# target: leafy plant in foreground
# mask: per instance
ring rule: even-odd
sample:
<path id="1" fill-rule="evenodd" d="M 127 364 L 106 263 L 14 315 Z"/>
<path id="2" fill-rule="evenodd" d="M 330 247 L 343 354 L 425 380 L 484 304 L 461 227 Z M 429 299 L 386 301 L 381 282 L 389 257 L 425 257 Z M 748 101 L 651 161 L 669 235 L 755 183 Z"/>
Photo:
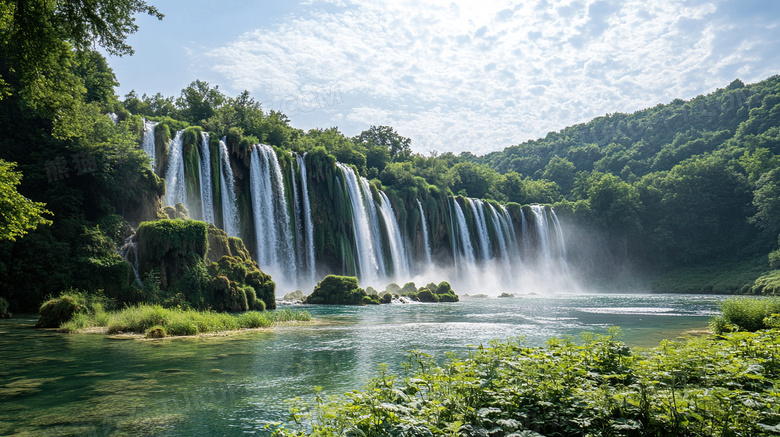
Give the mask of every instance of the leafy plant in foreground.
<path id="1" fill-rule="evenodd" d="M 305 435 L 326 436 L 336 435 L 527 436 L 747 436 L 774 435 L 780 432 L 780 406 L 777 387 L 780 351 L 777 346 L 780 331 L 727 333 L 721 340 L 704 338 L 662 342 L 658 347 L 645 350 L 627 348 L 619 339 L 619 330 L 612 330 L 609 335 L 586 334 L 582 346 L 568 338 L 553 338 L 543 347 L 526 347 L 521 340 L 495 341 L 485 348 L 472 349 L 464 359 L 452 356 L 440 363 L 420 352 L 411 352 L 403 377 L 391 375 L 383 367 L 364 390 L 326 399 L 317 394 L 313 402 L 293 401 L 291 408 L 292 428 L 278 427 L 275 434 L 289 436 Z"/>

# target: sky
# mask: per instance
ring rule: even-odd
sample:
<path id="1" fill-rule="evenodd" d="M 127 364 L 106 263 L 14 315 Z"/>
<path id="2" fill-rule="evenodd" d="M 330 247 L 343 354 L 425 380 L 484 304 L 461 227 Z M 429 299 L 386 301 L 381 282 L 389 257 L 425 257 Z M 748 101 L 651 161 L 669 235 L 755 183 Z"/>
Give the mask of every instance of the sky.
<path id="1" fill-rule="evenodd" d="M 381 2 L 360 0 L 257 1 L 253 0 L 148 0 L 166 15 L 162 22 L 147 16 L 138 16 L 139 31 L 127 40 L 135 50 L 134 56 L 108 57 L 120 84 L 117 93 L 121 99 L 129 91 L 178 97 L 182 89 L 198 78 L 232 97 L 247 89 L 266 111 L 273 109 L 287 114 L 293 127 L 304 129 L 335 127 L 352 137 L 374 125 L 388 125 L 411 140 L 414 153 L 470 151 L 481 156 L 611 112 L 632 112 L 680 98 L 687 99 L 725 87 L 736 77 L 749 84 L 780 73 L 780 0 L 682 0 L 576 0 L 470 1 L 399 0 Z"/>

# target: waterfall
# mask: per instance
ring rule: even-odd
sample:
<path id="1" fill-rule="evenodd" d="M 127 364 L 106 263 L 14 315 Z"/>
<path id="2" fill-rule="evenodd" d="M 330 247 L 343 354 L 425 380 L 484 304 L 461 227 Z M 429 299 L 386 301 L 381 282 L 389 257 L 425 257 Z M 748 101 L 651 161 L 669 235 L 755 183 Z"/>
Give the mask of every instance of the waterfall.
<path id="1" fill-rule="evenodd" d="M 531 208 L 534 213 L 534 223 L 538 238 L 537 249 L 539 250 L 542 260 L 549 262 L 551 255 L 551 251 L 547 219 L 545 207 L 541 205 L 531 205 Z"/>
<path id="2" fill-rule="evenodd" d="M 563 265 L 566 266 L 565 262 L 567 256 L 565 243 L 562 229 L 559 221 L 555 212 L 551 208 L 550 213 L 552 218 L 556 235 L 557 251 L 560 258 L 563 262 Z"/>
<path id="3" fill-rule="evenodd" d="M 142 282 L 139 275 L 139 264 L 137 242 L 135 233 L 125 239 L 125 244 L 120 248 L 118 250 L 119 255 L 127 262 L 131 265 L 138 285 L 143 286 Z"/>
<path id="4" fill-rule="evenodd" d="M 458 229 L 457 238 L 461 254 L 465 259 L 467 265 L 471 266 L 475 265 L 476 261 L 474 250 L 471 241 L 469 231 L 465 217 L 461 207 L 455 198 L 453 198 L 452 202 L 455 214 L 454 214 L 457 221 L 457 231 Z"/>
<path id="5" fill-rule="evenodd" d="M 274 278 L 279 291 L 308 290 L 315 282 L 319 262 L 328 261 L 335 274 L 355 273 L 362 286 L 384 286 L 391 282 L 430 282 L 448 280 L 465 289 L 495 294 L 499 291 L 571 289 L 564 234 L 559 219 L 551 208 L 540 205 L 529 205 L 511 213 L 506 207 L 479 199 L 447 197 L 440 203 L 426 198 L 408 199 L 410 206 L 420 211 L 420 226 L 410 223 L 399 226 L 399 218 L 412 216 L 409 211 L 399 211 L 407 202 L 393 204 L 388 194 L 373 187 L 350 166 L 337 162 L 335 168 L 325 172 L 338 187 L 310 184 L 307 174 L 307 157 L 294 153 L 280 162 L 273 147 L 255 144 L 242 159 L 231 157 L 224 138 L 218 142 L 219 165 L 212 168 L 210 135 L 204 132 L 196 149 L 200 160 L 197 168 L 185 168 L 182 130 L 168 144 L 167 190 L 164 200 L 166 207 L 182 203 L 192 215 L 211 223 L 220 223 L 227 234 L 235 237 L 248 231 L 256 243 L 253 252 L 260 267 Z M 319 256 L 336 252 L 337 260 L 317 259 L 312 203 L 328 196 L 321 205 L 350 208 L 332 236 L 326 235 L 324 250 Z M 433 253 L 442 253 L 442 238 L 448 233 L 429 228 L 429 219 L 440 216 L 449 232 L 453 261 L 437 260 L 437 269 L 425 268 L 433 265 Z M 145 120 L 142 148 L 153 155 L 155 122 Z M 251 223 L 241 223 L 238 206 L 240 193 L 244 193 Z M 130 240 L 123 247 L 123 256 L 132 263 L 134 248 Z M 323 180 L 322 170 L 318 165 L 317 172 L 316 180 Z M 199 177 L 199 185 L 193 180 L 184 179 Z"/>
<path id="6" fill-rule="evenodd" d="M 240 227 L 237 206 L 234 177 L 226 144 L 224 138 L 219 141 L 220 155 L 219 165 L 220 169 L 220 176 L 221 206 L 223 221 L 223 229 L 229 236 L 238 237 Z"/>
<path id="7" fill-rule="evenodd" d="M 529 253 L 529 242 L 528 225 L 526 217 L 522 207 L 520 211 L 521 219 L 521 225 L 522 247 L 522 251 L 523 257 L 527 257 Z"/>
<path id="8" fill-rule="evenodd" d="M 303 200 L 303 209 L 306 241 L 305 245 L 306 257 L 305 257 L 307 265 L 309 282 L 313 284 L 316 277 L 314 237 L 313 223 L 311 217 L 310 199 L 309 199 L 307 175 L 305 161 L 305 156 L 296 155 L 301 183 L 301 196 Z"/>
<path id="9" fill-rule="evenodd" d="M 372 235 L 372 227 L 369 216 L 369 210 L 375 207 L 369 191 L 365 199 L 359 184 L 357 176 L 352 168 L 340 163 L 336 164 L 341 171 L 344 178 L 351 207 L 353 221 L 352 225 L 356 252 L 357 273 L 360 280 L 367 284 L 377 284 L 380 277 L 380 264 L 384 268 L 384 260 L 377 257 L 377 253 L 382 253 L 374 248 L 379 241 Z"/>
<path id="10" fill-rule="evenodd" d="M 111 112 L 107 113 L 107 114 L 114 124 L 115 125 L 117 125 L 119 122 L 118 115 L 115 113 Z"/>
<path id="11" fill-rule="evenodd" d="M 297 159 L 295 165 L 290 164 L 290 179 L 293 192 L 293 200 L 294 236 L 296 263 L 302 269 L 305 263 L 303 259 L 303 227 L 300 201 L 298 191 L 298 185 L 296 175 L 299 173 L 296 171 L 297 163 Z M 291 151 L 290 156 L 295 155 Z"/>
<path id="12" fill-rule="evenodd" d="M 182 131 L 178 131 L 169 145 L 168 167 L 165 178 L 166 182 L 165 206 L 174 206 L 178 203 L 182 203 L 189 212 L 186 197 L 186 185 L 184 168 Z"/>
<path id="13" fill-rule="evenodd" d="M 149 156 L 151 160 L 151 167 L 154 172 L 155 169 L 155 126 L 159 123 L 145 119 L 143 119 L 143 133 L 142 148 Z"/>
<path id="14" fill-rule="evenodd" d="M 257 262 L 263 270 L 280 279 L 295 280 L 297 273 L 296 255 L 293 246 L 293 240 L 281 168 L 273 148 L 267 145 L 254 145 L 252 152 L 250 166 L 250 186 L 257 247 Z"/>
<path id="15" fill-rule="evenodd" d="M 476 238 L 479 249 L 479 259 L 484 262 L 491 258 L 490 238 L 488 232 L 484 214 L 484 204 L 481 200 L 466 198 L 465 201 L 470 205 L 474 219 L 476 231 Z"/>
<path id="16" fill-rule="evenodd" d="M 202 132 L 201 137 L 200 174 L 200 186 L 202 213 L 201 220 L 214 224 L 214 219 L 212 187 L 210 150 L 209 145 L 210 137 L 208 133 Z"/>
<path id="17" fill-rule="evenodd" d="M 495 256 L 496 258 L 500 258 L 506 262 L 511 262 L 511 258 L 507 246 L 507 236 L 505 235 L 504 228 L 500 219 L 495 209 L 491 204 L 487 204 L 487 208 L 489 209 L 491 222 L 495 231 L 496 237 L 498 244 L 498 252 Z"/>
<path id="18" fill-rule="evenodd" d="M 378 265 L 378 274 L 381 279 L 387 276 L 385 259 L 382 247 L 382 239 L 380 231 L 379 217 L 377 213 L 377 202 L 375 202 L 369 183 L 367 179 L 356 175 L 358 181 L 361 189 L 365 208 L 368 214 L 368 218 L 371 228 L 371 238 L 374 243 L 373 246 Z"/>
<path id="19" fill-rule="evenodd" d="M 514 225 L 508 211 L 504 206 L 500 206 L 501 212 L 500 219 L 501 225 L 507 241 L 507 248 L 510 255 L 511 259 L 516 260 L 517 263 L 521 263 L 523 258 L 518 241 Z M 521 218 L 523 226 L 525 225 L 524 217 L 521 210 Z M 523 236 L 523 242 L 527 239 Z M 520 229 L 525 229 L 524 226 Z"/>
<path id="20" fill-rule="evenodd" d="M 396 217 L 389 200 L 384 192 L 379 191 L 381 199 L 380 211 L 384 220 L 387 235 L 393 264 L 394 278 L 405 280 L 410 277 L 410 271 L 407 252 L 401 234 L 400 229 L 397 223 Z"/>
<path id="21" fill-rule="evenodd" d="M 418 208 L 419 208 L 421 216 L 421 222 L 425 252 L 425 260 L 427 265 L 430 265 L 432 263 L 431 250 L 429 241 L 428 232 L 425 215 L 422 205 L 419 199 L 417 199 Z"/>

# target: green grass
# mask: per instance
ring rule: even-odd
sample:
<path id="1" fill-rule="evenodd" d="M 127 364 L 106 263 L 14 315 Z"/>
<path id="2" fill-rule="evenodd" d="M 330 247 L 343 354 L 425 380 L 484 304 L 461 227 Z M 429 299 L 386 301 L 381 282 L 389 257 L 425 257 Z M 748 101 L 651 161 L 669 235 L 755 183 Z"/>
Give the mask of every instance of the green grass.
<path id="1" fill-rule="evenodd" d="M 108 333 L 148 333 L 151 328 L 162 328 L 166 336 L 183 336 L 251 328 L 270 327 L 278 323 L 298 321 L 311 321 L 311 315 L 305 311 L 295 311 L 287 309 L 261 312 L 247 312 L 236 315 L 207 311 L 186 310 L 173 308 L 164 308 L 158 305 L 141 304 L 114 312 L 108 313 L 103 312 L 99 315 L 77 314 L 69 321 L 61 325 L 60 330 L 68 332 L 76 332 L 93 327 L 106 327 Z"/>
<path id="2" fill-rule="evenodd" d="M 365 388 L 325 399 L 316 390 L 313 401 L 294 400 L 291 404 L 292 423 L 287 426 L 277 425 L 276 435 L 293 436 L 384 436 L 388 435 L 451 436 L 766 436 L 780 434 L 780 348 L 780 330 L 768 330 L 757 333 L 741 332 L 727 334 L 720 338 L 698 338 L 675 342 L 665 341 L 653 349 L 629 349 L 614 335 L 587 335 L 580 346 L 569 338 L 553 338 L 543 347 L 526 347 L 522 340 L 494 341 L 489 346 L 472 349 L 466 357 L 451 356 L 442 362 L 421 353 L 413 351 L 402 375 L 392 375 L 382 368 Z"/>
<path id="3" fill-rule="evenodd" d="M 748 331 L 753 332 L 772 327 L 764 321 L 769 318 L 774 314 L 780 314 L 780 297 L 737 297 L 728 299 L 721 303 L 721 315 L 713 317 L 709 323 L 713 331 L 719 334 L 732 331 Z"/>

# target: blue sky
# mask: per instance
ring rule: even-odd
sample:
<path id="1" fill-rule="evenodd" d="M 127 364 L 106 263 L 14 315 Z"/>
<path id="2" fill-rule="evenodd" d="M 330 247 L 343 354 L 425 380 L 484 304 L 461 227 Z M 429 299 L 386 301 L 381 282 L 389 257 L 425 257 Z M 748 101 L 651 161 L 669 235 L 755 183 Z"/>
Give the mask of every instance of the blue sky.
<path id="1" fill-rule="evenodd" d="M 140 31 L 128 39 L 136 54 L 108 60 L 120 83 L 120 98 L 132 89 L 139 93 L 175 96 L 194 79 L 205 80 L 231 97 L 246 89 L 267 109 L 280 110 L 288 115 L 294 128 L 337 127 L 350 137 L 373 125 L 389 125 L 411 139 L 414 152 L 470 152 L 486 154 L 607 113 L 631 112 L 678 98 L 686 99 L 721 88 L 738 77 L 748 84 L 780 73 L 780 0 L 707 1 L 641 0 L 604 1 L 598 0 L 451 1 L 401 0 L 390 2 L 355 0 L 264 1 L 239 0 L 151 0 L 166 15 L 163 21 L 139 16 Z"/>

